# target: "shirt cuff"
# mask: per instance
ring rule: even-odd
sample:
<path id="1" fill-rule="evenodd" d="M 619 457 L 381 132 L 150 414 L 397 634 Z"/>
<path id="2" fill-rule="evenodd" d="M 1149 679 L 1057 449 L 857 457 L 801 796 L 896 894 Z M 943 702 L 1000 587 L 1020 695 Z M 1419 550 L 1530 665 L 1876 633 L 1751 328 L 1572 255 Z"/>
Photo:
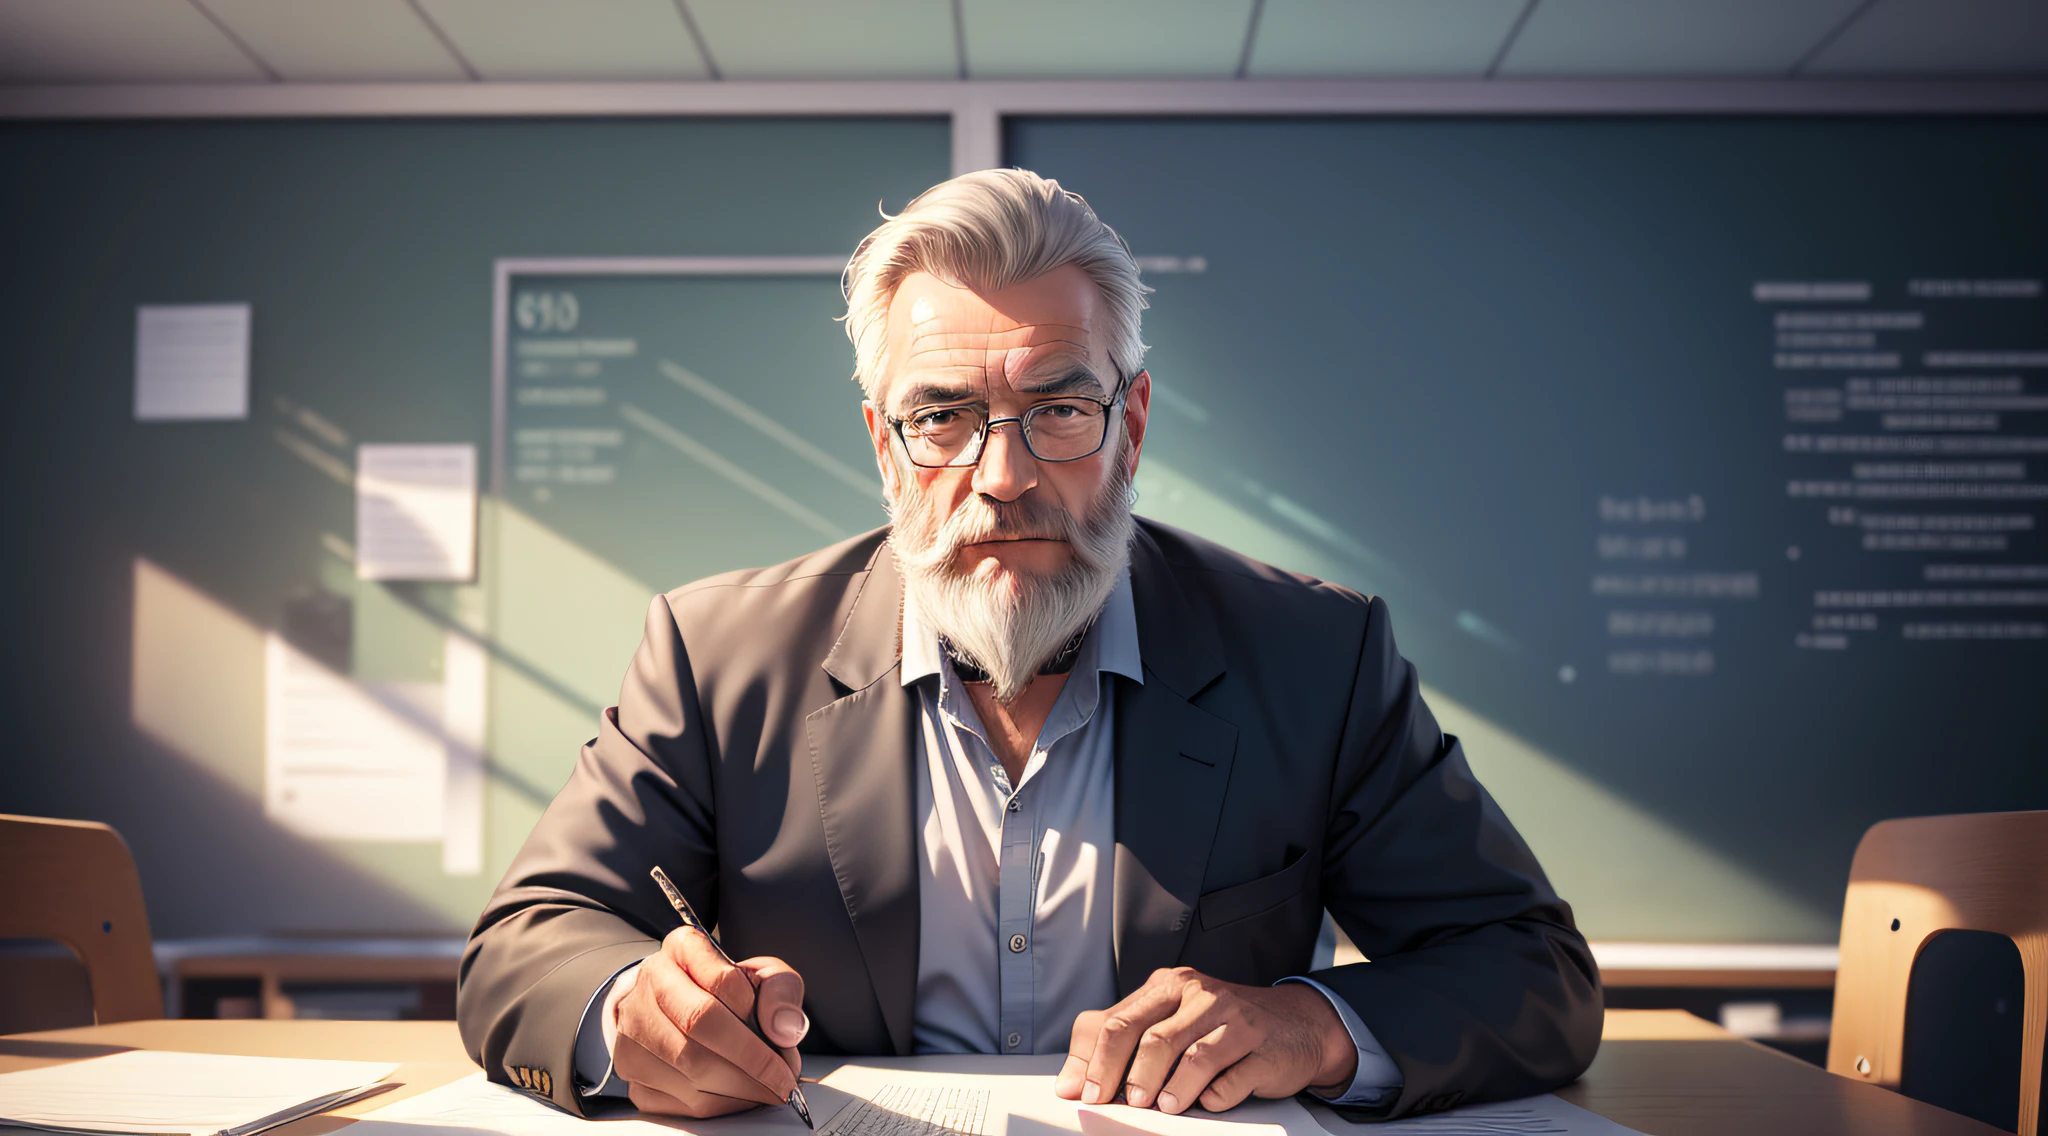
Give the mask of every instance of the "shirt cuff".
<path id="1" fill-rule="evenodd" d="M 1354 1106 L 1371 1106 L 1383 1103 L 1390 1093 L 1397 1096 L 1405 1081 L 1398 1068 L 1346 1001 L 1324 985 L 1306 977 L 1289 977 L 1279 982 L 1298 982 L 1314 988 L 1331 1003 L 1357 1050 L 1357 1069 L 1351 1082 L 1343 1094 L 1333 1098 L 1313 1094 L 1328 1104 Z"/>
<path id="2" fill-rule="evenodd" d="M 573 1069 L 579 1094 L 585 1097 L 604 1097 L 627 1098 L 629 1090 L 627 1083 L 613 1074 L 612 1056 L 616 1033 L 605 1029 L 605 1011 L 611 1001 L 610 993 L 616 987 L 623 992 L 630 989 L 640 963 L 634 962 L 614 973 L 592 995 L 582 1016 L 574 1046 Z"/>

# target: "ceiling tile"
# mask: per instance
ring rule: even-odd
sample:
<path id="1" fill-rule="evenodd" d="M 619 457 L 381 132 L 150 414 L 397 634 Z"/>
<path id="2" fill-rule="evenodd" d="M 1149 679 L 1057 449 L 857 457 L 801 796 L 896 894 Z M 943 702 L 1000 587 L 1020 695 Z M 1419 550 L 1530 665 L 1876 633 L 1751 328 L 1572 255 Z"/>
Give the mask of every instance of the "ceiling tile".
<path id="1" fill-rule="evenodd" d="M 1248 73 L 1252 77 L 1476 76 L 1484 74 L 1526 5 L 1526 0 L 1267 0 L 1261 13 Z"/>
<path id="2" fill-rule="evenodd" d="M 706 78 L 709 74 L 673 0 L 419 0 L 419 4 L 484 80 L 614 80 Z"/>
<path id="3" fill-rule="evenodd" d="M 1234 76 L 1242 56 L 1253 0 L 1033 0 L 961 0 L 969 76 L 976 78 L 1213 78 Z"/>
<path id="4" fill-rule="evenodd" d="M 1867 75 L 2040 75 L 2048 72 L 2048 4 L 2038 0 L 1879 0 L 1815 57 L 1802 74 Z"/>
<path id="5" fill-rule="evenodd" d="M 959 71 L 951 0 L 684 0 L 722 77 L 747 79 L 906 78 L 954 78 Z"/>
<path id="6" fill-rule="evenodd" d="M 188 0 L 0 0 L 0 83 L 83 82 L 105 83 L 264 80 L 269 77 Z"/>
<path id="7" fill-rule="evenodd" d="M 1850 13 L 1861 0 L 1538 0 L 1498 73 L 1504 76 L 1783 76 Z"/>
<path id="8" fill-rule="evenodd" d="M 464 79 L 464 70 L 405 0 L 203 0 L 205 6 L 285 80 L 315 81 Z"/>

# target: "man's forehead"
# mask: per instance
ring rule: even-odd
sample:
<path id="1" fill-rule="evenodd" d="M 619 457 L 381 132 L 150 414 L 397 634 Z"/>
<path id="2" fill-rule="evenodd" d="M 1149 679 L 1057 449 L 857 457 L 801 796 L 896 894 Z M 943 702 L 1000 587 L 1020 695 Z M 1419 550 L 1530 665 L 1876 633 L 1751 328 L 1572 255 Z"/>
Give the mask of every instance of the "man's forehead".
<path id="1" fill-rule="evenodd" d="M 1054 373 L 1093 368 L 1092 318 L 1095 314 L 1093 285 L 1081 277 L 1082 289 L 1062 289 L 1060 280 L 1033 281 L 990 297 L 922 273 L 913 273 L 902 282 L 889 311 L 894 370 L 980 383 L 999 376 L 1013 382 L 1055 377 Z"/>

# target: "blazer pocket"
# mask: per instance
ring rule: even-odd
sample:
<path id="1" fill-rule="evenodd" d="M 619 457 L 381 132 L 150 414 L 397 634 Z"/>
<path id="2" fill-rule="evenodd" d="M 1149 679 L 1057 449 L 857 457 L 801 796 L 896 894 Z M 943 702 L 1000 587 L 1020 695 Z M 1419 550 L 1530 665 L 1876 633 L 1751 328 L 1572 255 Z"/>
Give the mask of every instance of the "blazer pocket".
<path id="1" fill-rule="evenodd" d="M 1300 893 L 1309 878 L 1312 862 L 1304 850 L 1289 848 L 1291 859 L 1286 867 L 1275 873 L 1201 895 L 1197 903 L 1198 918 L 1203 929 L 1208 930 L 1262 913 L 1279 906 Z"/>

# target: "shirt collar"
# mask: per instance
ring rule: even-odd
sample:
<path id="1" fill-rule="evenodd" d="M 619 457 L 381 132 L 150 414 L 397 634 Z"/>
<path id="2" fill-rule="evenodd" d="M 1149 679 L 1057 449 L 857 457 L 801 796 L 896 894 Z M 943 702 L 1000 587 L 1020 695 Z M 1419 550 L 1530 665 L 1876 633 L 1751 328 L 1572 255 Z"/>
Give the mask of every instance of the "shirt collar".
<path id="1" fill-rule="evenodd" d="M 1117 673 L 1142 684 L 1144 680 L 1130 574 L 1127 566 L 1120 574 L 1078 657 L 1074 674 L 1083 674 L 1093 653 L 1095 677 L 1102 673 Z M 921 622 L 912 591 L 905 587 L 902 605 L 901 684 L 906 687 L 945 671 L 944 655 L 937 633 Z"/>

